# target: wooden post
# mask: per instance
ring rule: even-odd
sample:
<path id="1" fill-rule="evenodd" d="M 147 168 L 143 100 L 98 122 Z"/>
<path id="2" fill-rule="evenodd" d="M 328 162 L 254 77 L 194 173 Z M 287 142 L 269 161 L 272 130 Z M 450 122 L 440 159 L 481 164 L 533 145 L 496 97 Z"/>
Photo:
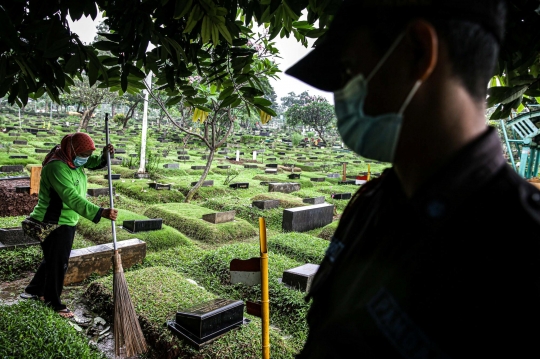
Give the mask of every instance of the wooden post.
<path id="1" fill-rule="evenodd" d="M 342 181 L 346 182 L 345 181 L 347 180 L 346 175 L 346 171 L 347 163 L 344 162 L 342 165 L 343 165 L 343 170 Z"/>
<path id="2" fill-rule="evenodd" d="M 262 330 L 262 359 L 270 359 L 270 348 L 269 325 L 269 288 L 268 265 L 268 255 L 266 231 L 266 225 L 264 217 L 260 217 L 259 220 L 260 237 L 261 269 L 261 308 Z"/>
<path id="3" fill-rule="evenodd" d="M 37 194 L 39 193 L 40 185 L 40 180 L 41 176 L 42 166 L 33 166 L 32 168 L 31 166 L 30 183 L 30 194 Z"/>

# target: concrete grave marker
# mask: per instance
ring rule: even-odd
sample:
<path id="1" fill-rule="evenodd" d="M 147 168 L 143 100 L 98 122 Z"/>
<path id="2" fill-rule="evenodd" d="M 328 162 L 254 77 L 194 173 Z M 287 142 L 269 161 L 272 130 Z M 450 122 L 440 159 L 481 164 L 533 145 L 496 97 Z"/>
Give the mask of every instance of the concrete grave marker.
<path id="1" fill-rule="evenodd" d="M 202 216 L 202 219 L 208 222 L 215 224 L 225 223 L 233 221 L 235 217 L 236 211 L 232 210 L 234 211 L 221 212 L 206 214 Z"/>
<path id="2" fill-rule="evenodd" d="M 269 183 L 269 192 L 273 192 L 290 193 L 301 190 L 301 185 L 298 183 L 280 183 L 276 182 L 274 183 Z"/>
<path id="3" fill-rule="evenodd" d="M 303 203 L 314 205 L 321 204 L 325 203 L 325 197 L 323 196 L 319 196 L 321 197 L 307 198 L 303 199 Z"/>
<path id="4" fill-rule="evenodd" d="M 285 231 L 290 231 L 303 232 L 318 228 L 323 227 L 331 223 L 333 218 L 334 205 L 324 203 L 315 205 L 295 208 L 285 209 L 283 213 L 282 228 Z"/>
<path id="5" fill-rule="evenodd" d="M 107 188 L 88 188 L 87 190 L 87 194 L 93 197 L 104 196 L 108 196 L 109 194 L 109 189 Z M 113 190 L 113 194 L 115 192 L 114 188 Z"/>
<path id="6" fill-rule="evenodd" d="M 271 209 L 278 208 L 280 204 L 279 200 L 260 200 L 256 201 L 253 201 L 251 205 L 260 209 L 265 210 Z"/>
<path id="7" fill-rule="evenodd" d="M 309 263 L 304 265 L 284 271 L 283 274 L 282 283 L 283 283 L 292 288 L 301 290 L 303 292 L 308 292 L 311 286 L 313 279 L 319 268 L 319 265 Z"/>
<path id="8" fill-rule="evenodd" d="M 156 219 L 132 220 L 127 220 L 123 221 L 122 227 L 127 230 L 133 233 L 138 232 L 149 231 L 154 230 L 158 230 L 162 229 L 162 221 L 161 217 Z"/>

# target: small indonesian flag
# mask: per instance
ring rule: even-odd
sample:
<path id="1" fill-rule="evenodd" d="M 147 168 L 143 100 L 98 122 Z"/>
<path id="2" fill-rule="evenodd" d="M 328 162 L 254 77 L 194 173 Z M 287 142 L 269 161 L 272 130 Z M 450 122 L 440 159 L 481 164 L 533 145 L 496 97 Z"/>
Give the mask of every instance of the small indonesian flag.
<path id="1" fill-rule="evenodd" d="M 243 283 L 250 286 L 261 284 L 261 275 L 260 258 L 252 258 L 247 260 L 233 259 L 230 263 L 230 269 L 231 283 L 234 284 L 239 283 Z"/>
<path id="2" fill-rule="evenodd" d="M 360 175 L 356 177 L 356 179 L 355 183 L 358 185 L 365 184 L 368 180 L 368 176 L 367 174 L 365 175 Z"/>

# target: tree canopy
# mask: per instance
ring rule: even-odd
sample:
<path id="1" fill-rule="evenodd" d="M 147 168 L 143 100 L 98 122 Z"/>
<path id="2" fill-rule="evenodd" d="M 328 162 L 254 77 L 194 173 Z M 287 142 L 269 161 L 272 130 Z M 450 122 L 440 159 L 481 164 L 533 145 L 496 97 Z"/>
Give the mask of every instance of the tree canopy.
<path id="1" fill-rule="evenodd" d="M 336 119 L 334 108 L 324 97 L 318 96 L 302 96 L 302 93 L 299 97 L 304 100 L 302 102 L 293 104 L 292 106 L 288 108 L 285 114 L 287 123 L 288 125 L 293 126 L 303 125 L 316 131 L 319 137 L 325 142 L 325 133 L 334 128 L 337 120 Z"/>
<path id="2" fill-rule="evenodd" d="M 38 98 L 46 93 L 58 103 L 61 92 L 70 92 L 69 86 L 74 84 L 74 78 L 86 73 L 91 87 L 100 81 L 100 86 L 134 94 L 144 88 L 143 79 L 151 70 L 160 80 L 160 87 L 166 86 L 177 94 L 196 93 L 184 88 L 189 78 L 195 73 L 209 83 L 225 87 L 232 86 L 223 81 L 226 70 L 234 69 L 235 84 L 244 88 L 242 100 L 272 115 L 276 114 L 269 106 L 257 105 L 254 100 L 263 96 L 251 89 L 263 90 L 250 64 L 258 46 L 273 49 L 273 38 L 293 36 L 307 47 L 307 37 L 318 38 L 326 31 L 342 0 L 65 0 L 9 0 L 0 5 L 0 97 L 8 96 L 8 102 L 24 106 L 30 98 Z M 489 104 L 501 104 L 494 116 L 504 117 L 510 109 L 519 107 L 540 94 L 539 68 L 540 38 L 540 17 L 538 13 L 539 0 L 510 0 L 506 40 L 500 54 L 496 85 L 490 92 Z M 85 46 L 68 26 L 67 16 L 76 21 L 83 16 L 97 17 L 98 11 L 104 11 L 105 23 L 111 32 L 100 34 L 104 39 Z M 267 28 L 267 36 L 254 46 L 249 44 L 254 35 L 254 24 Z M 187 96 L 187 103 L 196 104 L 196 97 Z M 299 21 L 301 14 L 307 14 L 307 19 Z M 156 47 L 149 51 L 149 44 Z"/>

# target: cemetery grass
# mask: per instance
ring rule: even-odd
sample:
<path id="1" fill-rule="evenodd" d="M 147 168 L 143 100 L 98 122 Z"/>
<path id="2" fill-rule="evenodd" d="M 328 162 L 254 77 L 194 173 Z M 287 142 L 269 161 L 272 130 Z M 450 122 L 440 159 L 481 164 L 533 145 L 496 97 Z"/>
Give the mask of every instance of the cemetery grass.
<path id="1" fill-rule="evenodd" d="M 56 357 L 90 359 L 104 359 L 105 357 L 97 350 L 88 345 L 88 339 L 75 331 L 66 320 L 40 302 L 34 301 L 22 301 L 12 305 L 0 305 L 0 349 L 0 357 L 5 358 L 51 358 Z"/>
<path id="2" fill-rule="evenodd" d="M 126 279 L 130 290 L 130 294 L 147 340 L 152 343 L 153 355 L 160 358 L 192 357 L 201 358 L 260 358 L 260 337 L 261 327 L 258 319 L 247 315 L 251 322 L 227 333 L 204 347 L 199 351 L 172 335 L 164 324 L 167 320 L 173 319 L 177 310 L 187 309 L 202 302 L 216 298 L 217 296 L 175 271 L 166 267 L 156 266 L 126 273 Z M 86 295 L 94 309 L 112 316 L 112 277 L 108 276 L 95 281 L 87 288 Z M 271 328 L 272 358 L 291 358 L 295 352 L 295 348 L 283 337 L 278 329 Z"/>

